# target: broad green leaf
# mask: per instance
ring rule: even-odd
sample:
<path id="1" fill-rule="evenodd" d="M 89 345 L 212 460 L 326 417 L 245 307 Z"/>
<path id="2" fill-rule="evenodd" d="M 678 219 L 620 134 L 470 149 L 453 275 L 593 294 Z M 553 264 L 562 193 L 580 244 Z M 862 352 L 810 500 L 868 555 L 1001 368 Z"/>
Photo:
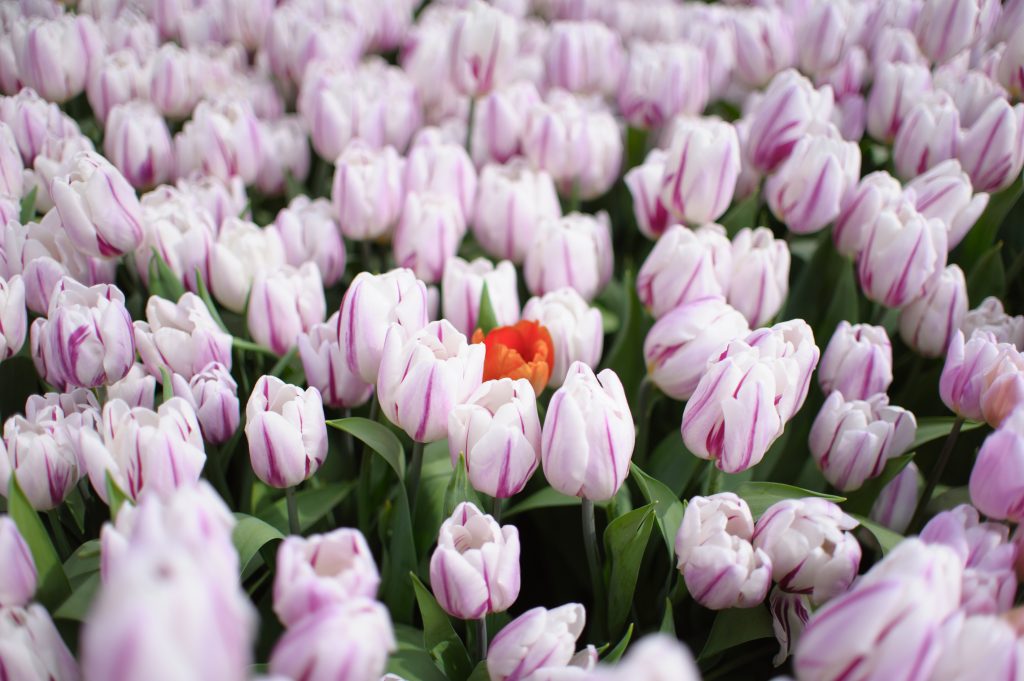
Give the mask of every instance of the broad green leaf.
<path id="1" fill-rule="evenodd" d="M 754 517 L 758 517 L 774 504 L 782 500 L 811 497 L 819 497 L 838 503 L 845 501 L 844 497 L 825 494 L 785 484 L 770 482 L 749 481 L 741 484 L 737 489 L 736 494 L 745 500 L 749 506 Z"/>
<path id="2" fill-rule="evenodd" d="M 7 512 L 14 522 L 29 548 L 37 570 L 37 585 L 36 599 L 51 610 L 64 601 L 72 592 L 58 555 L 38 513 L 30 504 L 19 485 L 15 475 L 11 475 L 7 498 L 8 507 Z"/>
<path id="3" fill-rule="evenodd" d="M 405 460 L 404 449 L 398 437 L 387 427 L 375 421 L 360 417 L 351 417 L 327 421 L 328 425 L 348 433 L 361 441 L 378 454 L 391 466 L 400 481 L 404 481 L 405 468 Z"/>
<path id="4" fill-rule="evenodd" d="M 467 650 L 455 631 L 448 616 L 430 592 L 414 574 L 409 572 L 424 626 L 423 639 L 424 648 L 434 656 L 439 668 L 452 681 L 465 681 L 472 671 L 472 664 Z"/>
<path id="5" fill-rule="evenodd" d="M 1006 274 L 1003 262 L 1002 253 L 1003 242 L 998 242 L 989 249 L 983 253 L 968 273 L 966 281 L 969 302 L 974 305 L 978 305 L 985 298 L 989 296 L 1004 297 L 1006 290 Z"/>
<path id="6" fill-rule="evenodd" d="M 85 542 L 74 551 L 63 564 L 63 569 L 72 589 L 77 589 L 83 582 L 100 569 L 100 545 L 99 540 L 90 540 Z"/>
<path id="7" fill-rule="evenodd" d="M 848 498 L 844 505 L 844 510 L 848 513 L 858 513 L 867 515 L 884 487 L 904 469 L 914 457 L 913 452 L 888 460 L 881 475 L 876 478 L 867 480 L 859 489 L 848 493 Z"/>
<path id="8" fill-rule="evenodd" d="M 232 534 L 232 541 L 239 555 L 239 565 L 243 573 L 252 560 L 256 557 L 262 547 L 270 542 L 284 539 L 284 534 L 276 527 L 258 518 L 236 512 L 235 516 L 237 521 Z"/>
<path id="9" fill-rule="evenodd" d="M 464 455 L 460 453 L 458 465 L 452 473 L 448 484 L 446 488 L 443 507 L 443 517 L 449 517 L 460 503 L 470 501 L 479 507 L 479 500 L 475 493 L 469 485 L 466 472 Z"/>
<path id="10" fill-rule="evenodd" d="M 682 522 L 685 506 L 675 493 L 659 481 L 647 474 L 634 464 L 631 464 L 631 473 L 644 498 L 653 505 L 659 529 L 665 541 L 670 561 L 674 564 L 674 555 L 675 537 Z"/>
<path id="11" fill-rule="evenodd" d="M 386 550 L 382 562 L 382 589 L 383 599 L 392 614 L 392 618 L 398 621 L 409 621 L 412 611 L 414 596 L 413 590 L 409 588 L 408 576 L 416 569 L 417 561 L 412 521 L 407 494 L 402 486 L 396 486 L 392 498 L 387 526 Z"/>
<path id="12" fill-rule="evenodd" d="M 651 323 L 649 316 L 645 314 L 637 294 L 635 284 L 635 274 L 632 268 L 626 267 L 623 283 L 625 293 L 624 308 L 621 315 L 622 323 L 611 348 L 606 357 L 602 367 L 613 369 L 622 382 L 626 395 L 631 398 L 636 395 L 639 385 L 646 373 L 646 368 L 641 350 L 643 342 Z"/>
<path id="13" fill-rule="evenodd" d="M 929 513 L 933 514 L 952 509 L 962 504 L 971 504 L 969 488 L 965 485 L 944 489 L 940 494 L 939 490 L 942 486 L 937 487 L 935 494 L 929 503 L 927 508 Z"/>
<path id="14" fill-rule="evenodd" d="M 101 586 L 100 573 L 97 571 L 90 574 L 69 596 L 53 613 L 53 618 L 80 622 L 84 621 L 93 601 Z"/>
<path id="15" fill-rule="evenodd" d="M 852 260 L 843 258 L 841 263 L 830 303 L 823 318 L 814 330 L 816 338 L 823 340 L 831 337 L 838 324 L 844 320 L 854 323 L 859 322 L 860 307 L 858 289 L 854 274 L 854 265 Z"/>
<path id="16" fill-rule="evenodd" d="M 612 649 L 602 658 L 602 662 L 608 664 L 612 664 L 618 661 L 625 652 L 632 637 L 634 629 L 634 624 L 630 623 L 624 635 L 617 645 Z"/>
<path id="17" fill-rule="evenodd" d="M 804 319 L 812 328 L 817 329 L 832 301 L 837 281 L 846 259 L 837 253 L 831 242 L 827 229 L 819 235 L 801 241 L 809 240 L 815 244 L 814 252 L 810 260 L 801 267 L 787 298 L 785 307 L 778 319 Z"/>
<path id="18" fill-rule="evenodd" d="M 489 673 L 487 669 L 486 660 L 479 662 L 467 681 L 489 681 L 490 679 Z"/>
<path id="19" fill-rule="evenodd" d="M 606 552 L 611 566 L 608 588 L 608 619 L 609 631 L 614 633 L 622 630 L 632 603 L 640 566 L 655 518 L 654 504 L 649 504 L 622 515 L 609 523 L 604 534 Z"/>
<path id="20" fill-rule="evenodd" d="M 487 283 L 485 281 L 481 293 L 477 322 L 476 326 L 486 334 L 498 326 L 498 322 L 496 316 L 490 297 Z"/>
<path id="21" fill-rule="evenodd" d="M 581 502 L 579 498 L 565 495 L 550 487 L 544 487 L 505 511 L 503 515 L 507 519 L 524 512 L 546 508 L 572 506 L 578 506 Z"/>
<path id="22" fill-rule="evenodd" d="M 36 215 L 37 191 L 38 187 L 33 187 L 26 196 L 22 198 L 20 206 L 19 220 L 22 225 L 32 222 Z"/>
<path id="23" fill-rule="evenodd" d="M 419 649 L 401 648 L 389 656 L 386 671 L 397 675 L 404 679 L 422 681 L 449 681 L 447 677 L 440 671 L 434 661 L 426 651 Z"/>
<path id="24" fill-rule="evenodd" d="M 953 261 L 959 264 L 965 272 L 972 272 L 975 265 L 995 243 L 1000 229 L 1007 217 L 1024 193 L 1024 178 L 1018 176 L 1014 183 L 1003 191 L 991 195 L 989 203 L 982 215 L 953 252 Z"/>
<path id="25" fill-rule="evenodd" d="M 300 529 L 305 532 L 344 500 L 356 485 L 356 481 L 347 481 L 340 483 L 331 483 L 315 489 L 306 489 L 296 494 Z M 258 519 L 285 535 L 289 533 L 288 527 L 287 498 L 282 498 L 258 513 Z"/>
<path id="26" fill-rule="evenodd" d="M 108 505 L 111 519 L 115 520 L 121 507 L 126 503 L 132 503 L 130 498 L 117 484 L 113 479 L 109 471 L 105 471 L 105 483 L 108 501 Z"/>
<path id="27" fill-rule="evenodd" d="M 673 606 L 670 598 L 665 598 L 665 608 L 659 630 L 660 632 L 669 634 L 675 636 L 676 632 L 675 628 Z"/>
<path id="28" fill-rule="evenodd" d="M 864 516 L 857 514 L 851 514 L 851 516 L 860 522 L 862 526 L 874 535 L 880 546 L 883 554 L 887 553 L 905 538 L 903 536 L 879 524 Z"/>
<path id="29" fill-rule="evenodd" d="M 691 453 L 686 447 L 678 430 L 672 430 L 653 451 L 645 468 L 650 475 L 661 482 L 678 496 L 682 495 L 694 475 L 705 462 Z"/>
<path id="30" fill-rule="evenodd" d="M 151 258 L 149 264 L 149 288 L 150 294 L 175 302 L 184 294 L 185 288 L 180 280 L 162 257 L 156 248 L 152 248 Z"/>
<path id="31" fill-rule="evenodd" d="M 757 215 L 760 205 L 760 194 L 756 192 L 740 202 L 733 205 L 719 222 L 725 229 L 730 238 L 745 227 L 754 227 L 758 224 Z"/>
<path id="32" fill-rule="evenodd" d="M 764 604 L 752 608 L 742 609 L 736 608 L 719 611 L 716 616 L 707 640 L 697 660 L 704 660 L 735 647 L 759 639 L 774 637 L 770 612 Z"/>
<path id="33" fill-rule="evenodd" d="M 956 417 L 923 417 L 918 419 L 917 431 L 913 443 L 907 448 L 906 452 L 913 452 L 925 444 L 947 437 L 951 431 Z M 961 433 L 976 429 L 986 425 L 984 422 L 970 421 L 965 421 L 961 428 Z"/>

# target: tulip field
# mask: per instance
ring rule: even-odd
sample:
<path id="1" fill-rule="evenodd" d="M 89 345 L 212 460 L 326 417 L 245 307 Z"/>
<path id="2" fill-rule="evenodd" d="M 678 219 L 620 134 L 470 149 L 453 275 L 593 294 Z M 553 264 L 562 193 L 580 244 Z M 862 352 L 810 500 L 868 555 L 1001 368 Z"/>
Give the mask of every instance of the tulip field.
<path id="1" fill-rule="evenodd" d="M 1024 681 L 1024 42 L 1023 0 L 0 0 L 0 681 Z"/>

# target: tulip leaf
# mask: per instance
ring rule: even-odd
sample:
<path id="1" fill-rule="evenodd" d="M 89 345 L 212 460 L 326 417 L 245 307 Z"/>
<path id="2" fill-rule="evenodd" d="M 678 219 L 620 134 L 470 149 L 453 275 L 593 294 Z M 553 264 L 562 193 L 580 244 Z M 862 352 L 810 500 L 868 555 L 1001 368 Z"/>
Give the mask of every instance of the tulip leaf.
<path id="1" fill-rule="evenodd" d="M 757 215 L 761 201 L 760 194 L 756 192 L 740 202 L 733 205 L 718 222 L 724 227 L 729 237 L 733 237 L 737 232 L 746 227 L 754 227 L 758 224 Z"/>
<path id="2" fill-rule="evenodd" d="M 400 644 L 398 650 L 389 656 L 386 671 L 406 679 L 416 679 L 422 681 L 448 681 L 447 677 L 439 670 L 429 653 L 419 648 L 404 647 Z"/>
<path id="3" fill-rule="evenodd" d="M 452 681 L 465 681 L 472 672 L 472 664 L 467 650 L 455 631 L 448 616 L 440 606 L 434 597 L 413 572 L 409 572 L 409 576 L 412 582 L 424 627 L 423 638 L 424 648 L 430 652 L 440 670 Z"/>
<path id="4" fill-rule="evenodd" d="M 906 452 L 912 452 L 929 443 L 947 437 L 952 430 L 956 417 L 944 417 L 922 417 L 917 420 L 917 429 L 915 438 L 912 444 L 907 448 Z M 961 433 L 970 431 L 984 426 L 985 422 L 971 421 L 965 421 L 961 428 Z"/>
<path id="5" fill-rule="evenodd" d="M 476 327 L 481 330 L 485 335 L 495 328 L 499 325 L 496 316 L 489 293 L 488 284 L 484 282 L 481 293 Z"/>
<path id="6" fill-rule="evenodd" d="M 864 516 L 857 514 L 851 514 L 853 518 L 860 522 L 862 526 L 872 534 L 878 542 L 883 554 L 887 553 L 903 540 L 903 536 L 879 524 Z"/>
<path id="7" fill-rule="evenodd" d="M 63 569 L 71 587 L 76 590 L 85 580 L 100 570 L 100 544 L 98 540 L 90 540 L 85 542 L 74 551 L 64 563 Z"/>
<path id="8" fill-rule="evenodd" d="M 319 521 L 348 496 L 355 487 L 357 481 L 348 481 L 339 483 L 331 483 L 315 489 L 305 489 L 295 495 L 300 528 L 304 533 Z M 281 498 L 258 514 L 258 519 L 283 535 L 289 534 L 288 527 L 287 498 Z"/>
<path id="9" fill-rule="evenodd" d="M 573 506 L 578 506 L 581 502 L 579 498 L 565 495 L 550 487 L 544 487 L 505 511 L 503 515 L 507 519 L 519 514 L 529 511 L 546 508 Z"/>
<path id="10" fill-rule="evenodd" d="M 755 519 L 763 514 L 769 507 L 778 502 L 787 499 L 797 499 L 811 497 L 819 497 L 838 503 L 846 501 L 844 497 L 826 494 L 790 485 L 780 483 L 757 481 L 750 481 L 740 484 L 737 488 L 735 493 L 746 501 Z"/>
<path id="11" fill-rule="evenodd" d="M 951 260 L 961 265 L 965 272 L 972 272 L 984 255 L 995 243 L 1001 227 L 1012 210 L 1024 193 L 1024 177 L 1018 175 L 1017 179 L 1007 189 L 991 195 L 988 206 L 954 251 Z"/>
<path id="12" fill-rule="evenodd" d="M 19 221 L 22 225 L 29 223 L 36 215 L 36 208 L 38 188 L 34 186 L 25 197 L 22 198 L 20 206 Z"/>
<path id="13" fill-rule="evenodd" d="M 736 608 L 719 611 L 716 616 L 707 640 L 697 660 L 702 661 L 739 645 L 760 639 L 774 637 L 770 612 L 763 603 L 753 608 L 742 609 Z"/>
<path id="14" fill-rule="evenodd" d="M 680 497 L 704 461 L 692 454 L 686 447 L 677 429 L 673 429 L 653 451 L 646 466 L 648 474 L 662 483 Z"/>
<path id="15" fill-rule="evenodd" d="M 614 633 L 622 630 L 632 603 L 641 563 L 655 519 L 654 504 L 648 504 L 616 518 L 608 524 L 604 534 L 605 548 L 611 564 L 608 589 L 608 627 L 610 632 Z"/>
<path id="16" fill-rule="evenodd" d="M 406 576 L 416 569 L 417 559 L 411 514 L 407 494 L 401 485 L 395 487 L 386 527 L 388 536 L 384 537 L 387 549 L 382 561 L 382 588 L 383 598 L 393 618 L 398 621 L 409 621 L 412 611 L 414 595 L 408 584 Z"/>
<path id="17" fill-rule="evenodd" d="M 831 337 L 839 323 L 844 320 L 854 323 L 858 322 L 860 317 L 860 298 L 854 272 L 853 260 L 844 258 L 839 265 L 839 272 L 832 293 L 832 297 L 826 309 L 826 313 L 814 330 L 818 343 L 824 343 Z"/>
<path id="18" fill-rule="evenodd" d="M 101 586 L 101 574 L 97 571 L 90 574 L 53 613 L 53 618 L 80 622 L 83 622 Z"/>
<path id="19" fill-rule="evenodd" d="M 631 473 L 644 498 L 654 507 L 657 523 L 664 539 L 670 561 L 672 561 L 674 554 L 675 537 L 681 524 L 685 510 L 685 505 L 672 490 L 656 479 L 648 475 L 635 464 L 631 464 Z"/>
<path id="20" fill-rule="evenodd" d="M 486 660 L 479 663 L 473 671 L 468 680 L 469 681 L 489 681 L 490 678 L 486 663 Z"/>
<path id="21" fill-rule="evenodd" d="M 384 459 L 391 467 L 400 481 L 404 481 L 405 472 L 404 468 L 405 462 L 404 448 L 396 435 L 384 425 L 366 418 L 358 417 L 351 417 L 328 421 L 326 424 L 350 434 L 362 442 Z"/>
<path id="22" fill-rule="evenodd" d="M 913 460 L 915 454 L 911 452 L 888 460 L 882 472 L 878 477 L 868 480 L 858 490 L 849 492 L 847 501 L 844 505 L 844 509 L 847 513 L 856 514 L 868 514 L 883 489 L 890 482 Z"/>
<path id="23" fill-rule="evenodd" d="M 156 248 L 152 249 L 152 256 L 149 263 L 149 290 L 151 295 L 155 295 L 173 302 L 178 301 L 185 291 L 183 284 L 162 257 Z"/>
<path id="24" fill-rule="evenodd" d="M 632 404 L 637 404 L 634 400 L 641 382 L 646 374 L 646 368 L 641 350 L 646 335 L 652 321 L 644 312 L 636 291 L 635 280 L 635 273 L 632 266 L 627 266 L 623 279 L 624 294 L 623 311 L 620 317 L 622 322 L 613 344 L 603 363 L 601 368 L 610 368 L 617 374 L 623 385 L 626 394 Z"/>
<path id="25" fill-rule="evenodd" d="M 36 599 L 51 610 L 64 601 L 71 594 L 71 588 L 56 550 L 39 515 L 29 502 L 21 488 L 15 475 L 11 475 L 7 497 L 7 513 L 15 523 L 30 550 L 37 572 L 37 586 Z"/>
<path id="26" fill-rule="evenodd" d="M 122 490 L 112 477 L 109 471 L 105 471 L 105 484 L 111 521 L 116 519 L 119 511 L 123 504 L 132 502 L 131 498 Z"/>
<path id="27" fill-rule="evenodd" d="M 261 548 L 270 542 L 284 540 L 284 534 L 276 527 L 261 519 L 236 512 L 235 517 L 237 521 L 232 533 L 232 541 L 239 555 L 239 565 L 243 574 L 247 571 L 249 564 L 258 554 Z"/>
<path id="28" fill-rule="evenodd" d="M 671 599 L 666 596 L 665 603 L 665 608 L 659 630 L 660 632 L 669 634 L 675 636 L 676 632 L 675 627 L 673 607 Z"/>
<path id="29" fill-rule="evenodd" d="M 449 517 L 460 503 L 468 501 L 480 507 L 479 499 L 474 490 L 470 487 L 467 476 L 464 455 L 460 452 L 458 464 L 452 473 L 445 491 L 443 507 L 443 518 Z"/>
<path id="30" fill-rule="evenodd" d="M 634 624 L 630 623 L 623 637 L 616 646 L 609 651 L 607 655 L 602 658 L 602 662 L 608 664 L 612 664 L 618 661 L 625 652 L 632 637 L 634 629 Z"/>
<path id="31" fill-rule="evenodd" d="M 206 306 L 212 317 L 222 331 L 230 333 L 219 313 L 218 309 L 211 296 L 206 284 L 200 268 L 196 267 L 196 283 L 197 293 Z"/>
<path id="32" fill-rule="evenodd" d="M 966 281 L 968 296 L 968 301 L 974 305 L 978 305 L 985 298 L 990 296 L 1003 297 L 1006 290 L 1006 274 L 1002 256 L 1002 249 L 1003 243 L 1000 241 L 982 254 L 968 273 Z"/>

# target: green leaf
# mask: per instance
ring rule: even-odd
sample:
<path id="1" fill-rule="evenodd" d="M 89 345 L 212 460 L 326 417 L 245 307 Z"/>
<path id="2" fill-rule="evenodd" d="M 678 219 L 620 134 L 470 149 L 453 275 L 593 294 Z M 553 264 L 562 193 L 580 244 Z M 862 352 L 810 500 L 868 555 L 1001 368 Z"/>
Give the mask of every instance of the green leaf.
<path id="1" fill-rule="evenodd" d="M 867 480 L 858 490 L 849 492 L 847 501 L 844 505 L 844 510 L 848 513 L 858 513 L 867 515 L 884 487 L 904 469 L 915 456 L 912 452 L 894 458 L 887 461 L 881 475 L 873 479 Z"/>
<path id="2" fill-rule="evenodd" d="M 182 283 L 162 257 L 156 248 L 152 248 L 152 254 L 149 266 L 149 290 L 151 295 L 155 295 L 175 302 L 184 294 L 185 289 Z"/>
<path id="3" fill-rule="evenodd" d="M 440 671 L 433 660 L 427 652 L 419 649 L 405 648 L 400 647 L 397 651 L 389 656 L 386 671 L 397 675 L 405 679 L 423 681 L 449 681 L 445 675 Z M 483 679 L 487 680 L 486 671 Z"/>
<path id="4" fill-rule="evenodd" d="M 68 597 L 53 613 L 53 618 L 80 622 L 83 622 L 101 586 L 101 578 L 98 571 L 90 574 Z"/>
<path id="5" fill-rule="evenodd" d="M 85 542 L 74 551 L 63 564 L 63 570 L 72 588 L 76 589 L 88 578 L 100 570 L 100 544 L 98 540 L 90 540 Z"/>
<path id="6" fill-rule="evenodd" d="M 917 431 L 913 443 L 907 448 L 906 452 L 913 452 L 924 445 L 947 437 L 951 431 L 956 417 L 922 417 L 917 420 Z M 970 421 L 965 421 L 961 428 L 961 433 L 971 431 L 986 425 L 984 422 Z"/>
<path id="7" fill-rule="evenodd" d="M 452 681 L 463 681 L 468 678 L 473 669 L 469 654 L 462 641 L 456 633 L 448 616 L 438 604 L 435 598 L 416 576 L 410 572 L 409 576 L 412 582 L 424 627 L 423 638 L 424 648 L 428 650 L 434 658 L 440 670 Z"/>
<path id="8" fill-rule="evenodd" d="M 824 312 L 829 309 L 838 278 L 843 269 L 846 259 L 837 253 L 830 240 L 829 231 L 825 230 L 819 235 L 806 239 L 800 239 L 801 242 L 810 242 L 815 246 L 812 258 L 801 267 L 791 288 L 783 311 L 778 319 L 804 319 L 813 329 L 817 329 L 824 316 Z"/>
<path id="9" fill-rule="evenodd" d="M 994 245 L 1000 229 L 1009 214 L 1024 193 L 1024 178 L 1019 175 L 1011 186 L 1000 192 L 991 195 L 989 203 L 982 215 L 954 251 L 952 260 L 961 265 L 965 272 L 973 272 L 975 266 L 989 249 Z"/>
<path id="10" fill-rule="evenodd" d="M 58 555 L 44 526 L 37 512 L 30 504 L 19 485 L 15 475 L 11 475 L 7 498 L 7 513 L 15 523 L 31 552 L 38 573 L 36 599 L 51 610 L 64 601 L 72 592 Z"/>
<path id="11" fill-rule="evenodd" d="M 905 538 L 903 536 L 873 521 L 867 517 L 857 514 L 851 514 L 851 516 L 860 522 L 862 526 L 874 535 L 880 546 L 883 554 L 887 553 Z"/>
<path id="12" fill-rule="evenodd" d="M 112 520 L 116 519 L 118 512 L 124 503 L 133 503 L 130 498 L 118 485 L 113 479 L 108 469 L 105 473 L 105 483 L 110 517 Z"/>
<path id="13" fill-rule="evenodd" d="M 754 481 L 748 481 L 739 485 L 735 493 L 747 502 L 755 518 L 759 517 L 772 505 L 782 500 L 815 497 L 823 498 L 838 503 L 846 501 L 844 497 L 825 494 L 781 483 Z"/>
<path id="14" fill-rule="evenodd" d="M 490 297 L 487 283 L 485 281 L 481 293 L 477 322 L 476 326 L 483 331 L 485 335 L 498 326 L 498 322 L 496 316 Z"/>
<path id="15" fill-rule="evenodd" d="M 383 458 L 391 467 L 400 481 L 404 481 L 404 472 L 405 460 L 404 449 L 399 439 L 392 431 L 382 424 L 360 417 L 352 417 L 328 421 L 326 424 L 350 434 L 365 444 Z"/>
<path id="16" fill-rule="evenodd" d="M 654 504 L 648 504 L 616 518 L 608 524 L 604 534 L 604 540 L 611 567 L 609 579 L 608 600 L 608 616 L 609 630 L 614 633 L 622 630 L 632 603 L 640 566 L 655 519 Z"/>
<path id="17" fill-rule="evenodd" d="M 174 395 L 173 390 L 173 386 L 170 374 L 167 367 L 162 366 L 160 367 L 162 390 L 162 400 L 165 402 L 169 401 Z"/>
<path id="18" fill-rule="evenodd" d="M 860 299 L 854 273 L 854 265 L 852 260 L 844 258 L 839 266 L 840 270 L 832 293 L 832 297 L 822 321 L 815 328 L 815 337 L 822 340 L 830 338 L 840 322 L 844 320 L 854 323 L 859 322 L 860 308 Z"/>
<path id="19" fill-rule="evenodd" d="M 258 518 L 236 512 L 237 523 L 233 529 L 232 538 L 233 543 L 239 555 L 239 564 L 243 574 L 252 560 L 256 558 L 261 548 L 270 542 L 284 540 L 284 533 L 272 525 Z"/>
<path id="20" fill-rule="evenodd" d="M 622 382 L 626 395 L 631 398 L 636 395 L 640 383 L 646 374 L 646 368 L 641 350 L 644 339 L 651 323 L 649 317 L 645 315 L 635 287 L 635 274 L 631 266 L 627 266 L 623 282 L 625 296 L 623 313 L 621 314 L 622 324 L 611 348 L 602 366 L 614 370 Z"/>
<path id="21" fill-rule="evenodd" d="M 673 429 L 654 450 L 646 467 L 648 473 L 674 492 L 678 496 L 682 495 L 694 475 L 705 462 L 691 453 L 686 447 L 677 429 Z"/>
<path id="22" fill-rule="evenodd" d="M 306 489 L 296 494 L 300 529 L 304 532 L 307 531 L 347 497 L 356 485 L 356 480 L 337 483 L 331 483 L 315 489 Z M 258 514 L 258 519 L 284 535 L 288 534 L 287 498 L 281 498 Z"/>
<path id="23" fill-rule="evenodd" d="M 196 271 L 196 282 L 198 295 L 205 304 L 213 319 L 223 331 L 229 332 L 227 327 L 221 317 L 219 311 L 210 294 L 203 277 L 201 270 L 197 266 Z"/>
<path id="24" fill-rule="evenodd" d="M 22 226 L 32 221 L 36 214 L 37 192 L 38 188 L 34 186 L 25 197 L 21 199 L 19 220 Z"/>
<path id="25" fill-rule="evenodd" d="M 630 623 L 623 637 L 619 642 L 601 661 L 607 664 L 612 664 L 618 661 L 625 652 L 631 639 L 634 628 L 634 624 Z"/>
<path id="26" fill-rule="evenodd" d="M 982 254 L 968 274 L 966 281 L 968 296 L 968 301 L 974 305 L 978 305 L 985 298 L 989 296 L 1004 297 L 1006 290 L 1006 275 L 1002 255 L 1003 242 L 998 242 Z"/>
<path id="27" fill-rule="evenodd" d="M 544 487 L 505 511 L 503 515 L 505 519 L 529 511 L 546 508 L 573 506 L 578 506 L 581 502 L 579 498 L 565 495 L 550 487 Z"/>
<path id="28" fill-rule="evenodd" d="M 707 640 L 697 660 L 703 660 L 735 647 L 755 640 L 774 637 L 771 616 L 764 604 L 752 608 L 744 609 L 735 608 L 720 611 L 716 616 Z"/>
<path id="29" fill-rule="evenodd" d="M 407 495 L 402 485 L 397 485 L 394 490 L 387 528 L 388 534 L 387 549 L 382 562 L 382 589 L 383 599 L 391 612 L 393 619 L 406 622 L 411 614 L 414 596 L 406 577 L 416 569 L 417 561 L 412 522 Z"/>
<path id="30" fill-rule="evenodd" d="M 665 608 L 659 630 L 660 632 L 669 634 L 675 636 L 676 634 L 672 602 L 670 598 L 665 598 Z"/>
<path id="31" fill-rule="evenodd" d="M 670 561 L 674 564 L 674 554 L 675 538 L 682 521 L 685 510 L 685 505 L 673 491 L 656 479 L 647 474 L 634 464 L 631 464 L 631 473 L 644 498 L 653 505 L 658 525 L 664 539 Z"/>
<path id="32" fill-rule="evenodd" d="M 756 192 L 744 200 L 732 206 L 719 222 L 725 229 L 731 239 L 737 232 L 746 227 L 754 227 L 758 224 L 757 215 L 760 205 L 760 194 Z"/>
<path id="33" fill-rule="evenodd" d="M 469 485 L 466 472 L 464 455 L 460 453 L 458 463 L 451 476 L 445 491 L 443 510 L 443 517 L 449 517 L 460 503 L 470 501 L 479 506 L 479 500 Z"/>

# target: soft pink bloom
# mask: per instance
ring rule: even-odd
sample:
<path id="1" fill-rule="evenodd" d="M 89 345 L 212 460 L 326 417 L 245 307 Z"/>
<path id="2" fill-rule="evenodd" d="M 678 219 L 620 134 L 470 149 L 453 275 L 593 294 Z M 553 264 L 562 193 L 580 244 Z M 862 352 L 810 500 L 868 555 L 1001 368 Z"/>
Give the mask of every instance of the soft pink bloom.
<path id="1" fill-rule="evenodd" d="M 400 216 L 405 199 L 404 178 L 404 161 L 392 146 L 375 149 L 362 140 L 353 140 L 337 158 L 331 196 L 334 207 L 337 212 L 342 233 L 350 239 L 363 240 L 386 236 L 394 229 Z"/>
<path id="2" fill-rule="evenodd" d="M 268 485 L 279 488 L 293 487 L 315 474 L 326 457 L 328 449 L 327 434 L 321 396 L 316 388 L 301 389 L 271 376 L 263 376 L 257 382 L 246 406 L 245 434 L 249 444 L 250 460 L 257 477 Z"/>
<path id="3" fill-rule="evenodd" d="M 308 196 L 300 194 L 294 197 L 287 206 L 278 213 L 274 223 L 266 228 L 277 232 L 284 247 L 286 263 L 298 268 L 307 263 L 314 263 L 318 268 L 320 277 L 325 287 L 333 286 L 343 277 L 346 266 L 346 250 L 336 218 L 336 213 L 331 203 L 324 198 L 311 200 Z"/>
<path id="4" fill-rule="evenodd" d="M 635 127 L 658 129 L 676 114 L 699 115 L 707 104 L 709 95 L 708 66 L 706 55 L 702 49 L 687 43 L 636 43 L 630 48 L 628 65 L 618 92 L 619 110 L 629 123 Z"/>
<path id="5" fill-rule="evenodd" d="M 547 86 L 554 88 L 560 88 L 578 93 L 611 95 L 615 92 L 626 63 L 624 50 L 620 39 L 611 29 L 596 21 L 563 21 L 552 24 L 545 57 Z"/>
<path id="6" fill-rule="evenodd" d="M 367 383 L 351 369 L 345 360 L 345 355 L 341 340 L 343 333 L 341 326 L 341 312 L 335 312 L 325 323 L 315 324 L 297 339 L 298 350 L 304 368 L 307 384 L 319 388 L 324 401 L 329 406 L 346 408 L 358 406 L 366 402 L 373 392 L 372 384 Z"/>
<path id="7" fill-rule="evenodd" d="M 966 281 L 962 271 L 957 265 L 949 265 L 928 282 L 922 295 L 900 310 L 899 325 L 901 337 L 908 346 L 927 357 L 939 357 L 944 354 L 954 333 L 958 332 L 967 310 L 967 292 Z"/>
<path id="8" fill-rule="evenodd" d="M 578 361 L 594 369 L 598 366 L 602 353 L 604 336 L 601 311 L 587 303 L 574 288 L 564 287 L 537 297 L 530 298 L 523 308 L 522 319 L 540 322 L 550 332 L 554 346 L 554 361 L 548 385 L 557 389 L 563 382 L 571 365 Z"/>
<path id="9" fill-rule="evenodd" d="M 780 310 L 788 294 L 788 281 L 791 256 L 785 240 L 775 238 L 770 230 L 764 227 L 752 228 L 744 228 L 737 233 L 732 242 L 732 264 L 727 296 L 728 302 L 745 316 L 753 327 L 768 323 Z"/>
<path id="10" fill-rule="evenodd" d="M 233 436 L 240 422 L 238 388 L 227 367 L 219 362 L 211 362 L 187 381 L 179 374 L 172 375 L 172 381 L 174 396 L 183 398 L 194 408 L 204 439 L 212 444 L 223 444 Z"/>
<path id="11" fill-rule="evenodd" d="M 568 285 L 577 290 L 584 299 L 593 299 L 607 284 L 611 277 L 613 260 L 610 220 L 605 212 L 594 215 L 574 213 L 558 219 L 546 221 L 540 225 L 526 256 L 524 264 L 524 278 L 531 293 L 540 296 Z"/>
<path id="12" fill-rule="evenodd" d="M 146 307 L 146 320 L 134 322 L 136 344 L 142 361 L 152 376 L 160 377 L 162 368 L 173 374 L 180 374 L 186 381 L 212 361 L 220 362 L 230 368 L 231 362 L 232 336 L 218 326 L 205 304 L 197 295 L 186 292 L 176 303 L 156 296 L 149 297 Z"/>
<path id="13" fill-rule="evenodd" d="M 521 263 L 539 231 L 539 227 L 545 220 L 560 218 L 562 214 L 553 180 L 547 172 L 533 170 L 524 160 L 514 159 L 503 165 L 489 164 L 481 169 L 472 226 L 473 234 L 484 249 L 493 257 L 510 260 L 514 263 Z"/>
<path id="14" fill-rule="evenodd" d="M 735 128 L 732 124 L 713 118 L 678 120 L 674 126 L 669 150 L 665 159 L 665 171 L 662 181 L 661 200 L 675 218 L 688 224 L 697 225 L 712 222 L 724 214 L 732 200 L 740 170 L 740 152 L 739 141 Z"/>

